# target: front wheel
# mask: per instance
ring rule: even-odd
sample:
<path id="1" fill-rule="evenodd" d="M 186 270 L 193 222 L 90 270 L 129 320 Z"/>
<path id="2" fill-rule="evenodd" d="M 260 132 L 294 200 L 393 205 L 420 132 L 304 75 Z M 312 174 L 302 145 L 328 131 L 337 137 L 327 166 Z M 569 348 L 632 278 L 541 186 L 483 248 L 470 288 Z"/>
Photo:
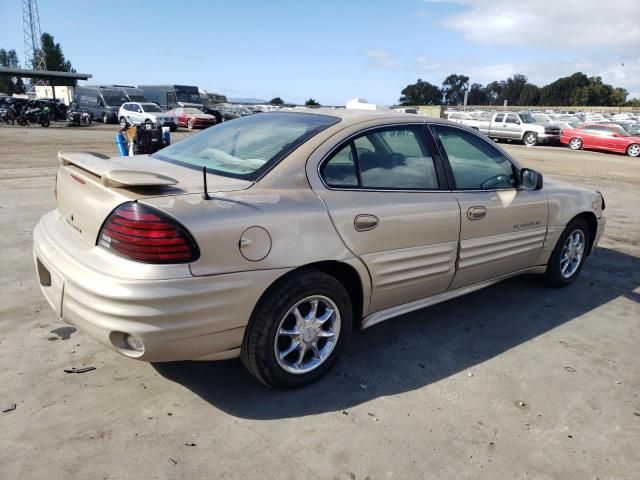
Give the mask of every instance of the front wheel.
<path id="1" fill-rule="evenodd" d="M 537 145 L 538 141 L 538 135 L 534 132 L 526 132 L 523 138 L 523 144 L 527 146 L 533 146 Z"/>
<path id="2" fill-rule="evenodd" d="M 128 123 L 125 117 L 121 117 L 119 121 L 121 128 L 126 129 L 128 127 Z"/>
<path id="3" fill-rule="evenodd" d="M 108 124 L 109 123 L 109 119 L 107 114 L 105 114 L 107 113 L 103 114 L 102 120 L 104 124 Z"/>
<path id="4" fill-rule="evenodd" d="M 569 142 L 569 148 L 571 148 L 573 150 L 580 150 L 582 147 L 583 143 L 581 139 L 579 138 L 572 138 Z"/>
<path id="5" fill-rule="evenodd" d="M 187 123 L 187 128 L 190 129 L 190 130 L 194 128 L 194 123 L 193 119 L 189 119 Z"/>
<path id="6" fill-rule="evenodd" d="M 352 307 L 349 295 L 341 283 L 333 277 L 317 270 L 305 270 L 287 279 L 271 290 L 259 304 L 253 314 L 244 338 L 241 357 L 244 364 L 255 377 L 267 386 L 283 389 L 302 387 L 319 379 L 332 367 L 342 352 L 352 329 Z"/>
<path id="7" fill-rule="evenodd" d="M 559 239 L 552 253 L 547 265 L 547 270 L 544 276 L 544 280 L 547 285 L 558 288 L 568 286 L 576 279 L 582 268 L 588 252 L 588 247 L 590 239 L 590 234 L 588 226 L 585 220 L 581 218 L 575 218 L 566 227 Z"/>
<path id="8" fill-rule="evenodd" d="M 628 156 L 633 157 L 639 157 L 640 155 L 640 144 L 633 144 L 629 145 L 626 152 Z"/>

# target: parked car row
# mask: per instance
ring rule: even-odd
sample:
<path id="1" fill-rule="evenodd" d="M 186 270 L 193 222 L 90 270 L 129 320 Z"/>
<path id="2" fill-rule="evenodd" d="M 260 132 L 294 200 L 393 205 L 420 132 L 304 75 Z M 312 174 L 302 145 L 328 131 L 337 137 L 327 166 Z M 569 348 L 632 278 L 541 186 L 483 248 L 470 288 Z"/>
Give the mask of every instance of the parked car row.
<path id="1" fill-rule="evenodd" d="M 640 156 L 640 115 L 625 113 L 611 115 L 575 112 L 565 112 L 559 113 L 535 111 L 521 112 L 448 111 L 447 118 L 451 121 L 467 126 L 480 132 L 495 140 L 519 141 L 528 146 L 533 146 L 541 143 L 566 145 L 575 150 L 590 149 L 623 153 L 634 158 Z"/>

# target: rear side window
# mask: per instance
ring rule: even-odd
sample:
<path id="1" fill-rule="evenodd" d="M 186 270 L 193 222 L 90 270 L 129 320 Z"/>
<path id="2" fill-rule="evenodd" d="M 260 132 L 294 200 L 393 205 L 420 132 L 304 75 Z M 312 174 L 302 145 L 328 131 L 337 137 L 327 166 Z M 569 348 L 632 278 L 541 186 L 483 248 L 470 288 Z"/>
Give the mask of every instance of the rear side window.
<path id="1" fill-rule="evenodd" d="M 498 122 L 502 123 L 505 116 L 504 114 L 497 114 L 494 120 L 494 122 L 498 123 Z"/>
<path id="2" fill-rule="evenodd" d="M 357 170 L 353 153 L 353 144 L 350 142 L 331 157 L 331 159 L 322 166 L 321 173 L 327 185 L 331 187 L 350 187 L 355 188 L 359 187 L 359 182 Z"/>
<path id="3" fill-rule="evenodd" d="M 345 145 L 322 166 L 321 173 L 326 184 L 331 187 L 342 187 L 391 190 L 431 190 L 438 189 L 439 185 L 433 159 L 424 141 L 420 127 L 402 126 L 382 129 L 365 133 Z"/>

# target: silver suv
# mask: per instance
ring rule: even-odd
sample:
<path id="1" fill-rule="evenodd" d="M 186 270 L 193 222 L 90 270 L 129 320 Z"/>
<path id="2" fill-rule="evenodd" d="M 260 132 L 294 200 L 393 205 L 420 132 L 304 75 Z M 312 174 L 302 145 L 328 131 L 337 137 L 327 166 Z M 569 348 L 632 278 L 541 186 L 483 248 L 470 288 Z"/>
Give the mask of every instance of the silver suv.
<path id="1" fill-rule="evenodd" d="M 118 115 L 120 125 L 125 128 L 131 125 L 143 123 L 156 123 L 162 126 L 170 127 L 171 131 L 177 130 L 178 125 L 175 116 L 163 111 L 161 107 L 154 103 L 130 102 L 122 104 L 119 110 Z"/>

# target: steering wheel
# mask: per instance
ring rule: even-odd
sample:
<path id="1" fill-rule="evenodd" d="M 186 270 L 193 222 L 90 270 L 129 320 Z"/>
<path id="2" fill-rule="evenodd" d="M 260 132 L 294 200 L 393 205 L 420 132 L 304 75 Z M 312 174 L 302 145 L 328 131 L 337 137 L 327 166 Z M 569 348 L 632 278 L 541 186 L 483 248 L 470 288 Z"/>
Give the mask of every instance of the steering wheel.
<path id="1" fill-rule="evenodd" d="M 502 173 L 493 176 L 481 183 L 481 188 L 485 189 L 494 188 L 500 186 L 511 186 L 510 177 L 509 175 Z"/>

